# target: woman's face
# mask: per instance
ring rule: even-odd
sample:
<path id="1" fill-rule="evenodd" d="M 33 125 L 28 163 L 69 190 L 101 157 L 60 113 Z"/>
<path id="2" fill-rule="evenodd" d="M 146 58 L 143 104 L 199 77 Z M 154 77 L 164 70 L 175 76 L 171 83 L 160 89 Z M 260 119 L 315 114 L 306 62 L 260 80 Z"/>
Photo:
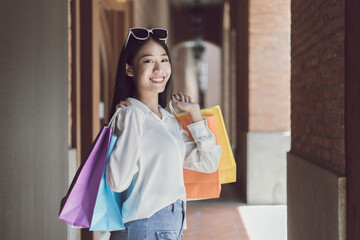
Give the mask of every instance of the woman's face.
<path id="1" fill-rule="evenodd" d="M 166 52 L 161 45 L 154 41 L 152 39 L 142 47 L 134 58 L 132 66 L 127 65 L 126 74 L 134 78 L 136 87 L 139 93 L 155 93 L 157 94 L 163 92 L 168 81 L 171 75 L 171 67 L 168 56 Z"/>

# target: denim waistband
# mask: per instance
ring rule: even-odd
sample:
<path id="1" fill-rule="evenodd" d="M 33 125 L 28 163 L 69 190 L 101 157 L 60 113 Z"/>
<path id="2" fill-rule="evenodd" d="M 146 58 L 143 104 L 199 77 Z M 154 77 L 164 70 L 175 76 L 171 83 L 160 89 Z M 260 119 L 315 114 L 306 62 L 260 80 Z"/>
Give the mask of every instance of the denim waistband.
<path id="1" fill-rule="evenodd" d="M 185 203 L 184 201 L 179 199 L 180 200 L 178 200 L 175 202 L 171 204 L 166 207 L 165 208 L 165 209 L 170 210 L 173 212 L 176 212 L 177 210 L 184 211 L 185 209 Z"/>

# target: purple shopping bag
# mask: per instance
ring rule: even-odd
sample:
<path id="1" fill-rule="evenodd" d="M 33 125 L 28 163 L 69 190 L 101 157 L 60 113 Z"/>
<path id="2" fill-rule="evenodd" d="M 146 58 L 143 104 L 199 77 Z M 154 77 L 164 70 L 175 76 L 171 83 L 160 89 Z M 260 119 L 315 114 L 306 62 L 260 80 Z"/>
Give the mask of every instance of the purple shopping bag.
<path id="1" fill-rule="evenodd" d="M 93 143 L 92 149 L 87 159 L 79 168 L 66 195 L 61 202 L 60 212 L 58 218 L 68 224 L 76 227 L 89 228 L 91 224 L 92 217 L 100 183 L 106 160 L 106 158 L 110 142 L 112 132 L 111 128 L 104 126 Z"/>

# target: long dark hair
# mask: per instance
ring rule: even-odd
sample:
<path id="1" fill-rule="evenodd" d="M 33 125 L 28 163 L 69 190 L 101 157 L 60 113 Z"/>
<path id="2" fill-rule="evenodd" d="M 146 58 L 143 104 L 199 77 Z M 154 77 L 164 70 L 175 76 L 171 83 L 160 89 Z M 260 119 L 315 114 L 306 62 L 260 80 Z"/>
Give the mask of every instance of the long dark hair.
<path id="1" fill-rule="evenodd" d="M 168 56 L 170 65 L 171 65 L 170 53 L 166 44 L 163 40 L 160 40 L 153 35 L 149 35 L 151 36 L 146 40 L 138 40 L 134 38 L 130 38 L 128 42 L 126 47 L 123 47 L 118 61 L 115 86 L 113 98 L 112 102 L 112 106 L 110 110 L 110 114 L 108 119 L 110 119 L 115 112 L 116 106 L 119 102 L 124 100 L 129 97 L 133 97 L 136 92 L 136 87 L 132 78 L 126 75 L 126 63 L 132 65 L 135 57 L 143 45 L 145 45 L 148 41 L 153 40 L 161 45 L 166 52 Z M 172 75 L 171 75 L 166 85 L 165 90 L 161 93 L 159 93 L 159 104 L 165 109 L 169 100 L 173 90 Z"/>

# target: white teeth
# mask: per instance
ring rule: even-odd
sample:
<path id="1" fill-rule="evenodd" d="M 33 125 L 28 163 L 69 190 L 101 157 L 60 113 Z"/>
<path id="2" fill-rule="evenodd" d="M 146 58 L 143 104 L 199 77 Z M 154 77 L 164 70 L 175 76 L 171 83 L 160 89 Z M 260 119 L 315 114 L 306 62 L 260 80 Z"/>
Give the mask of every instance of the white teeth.
<path id="1" fill-rule="evenodd" d="M 162 77 L 160 78 L 150 78 L 152 81 L 159 82 L 164 80 L 164 78 Z"/>

